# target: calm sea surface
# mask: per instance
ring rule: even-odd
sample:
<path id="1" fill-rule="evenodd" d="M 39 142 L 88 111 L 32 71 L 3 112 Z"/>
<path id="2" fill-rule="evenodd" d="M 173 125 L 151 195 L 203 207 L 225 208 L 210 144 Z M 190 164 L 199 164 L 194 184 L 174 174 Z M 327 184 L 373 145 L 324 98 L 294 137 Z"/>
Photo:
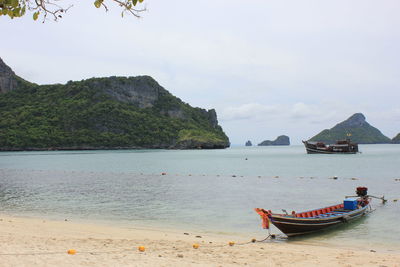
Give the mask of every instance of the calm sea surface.
<path id="1" fill-rule="evenodd" d="M 337 230 L 294 240 L 290 242 L 310 242 L 329 245 L 354 246 L 396 251 L 400 249 L 400 180 L 400 152 L 400 145 L 360 145 L 361 154 L 351 155 L 307 155 L 303 146 L 275 147 L 238 147 L 222 150 L 150 150 L 43 152 L 0 152 L 0 212 L 13 215 L 46 217 L 52 219 L 99 222 L 131 227 L 180 229 L 184 232 L 196 231 L 233 234 L 261 238 L 267 235 L 261 227 L 261 220 L 252 208 L 260 207 L 278 212 L 282 209 L 299 211 L 317 208 L 341 202 L 345 195 L 353 195 L 357 186 L 368 186 L 370 195 L 384 196 L 390 200 L 383 206 L 378 199 L 373 201 L 372 206 L 376 209 L 373 213 L 357 222 L 344 226 Z M 274 227 L 271 232 L 280 233 Z M 337 176 L 337 180 L 331 178 Z"/>

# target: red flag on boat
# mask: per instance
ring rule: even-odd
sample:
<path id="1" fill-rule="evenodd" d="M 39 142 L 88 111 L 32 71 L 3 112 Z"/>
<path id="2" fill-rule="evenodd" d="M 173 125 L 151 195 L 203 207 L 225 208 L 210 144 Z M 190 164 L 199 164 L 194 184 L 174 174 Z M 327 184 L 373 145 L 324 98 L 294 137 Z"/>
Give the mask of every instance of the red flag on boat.
<path id="1" fill-rule="evenodd" d="M 257 208 L 255 208 L 255 210 L 260 216 L 262 220 L 262 227 L 265 229 L 269 229 L 269 226 L 270 222 L 268 216 L 268 214 L 269 212 L 263 209 Z"/>

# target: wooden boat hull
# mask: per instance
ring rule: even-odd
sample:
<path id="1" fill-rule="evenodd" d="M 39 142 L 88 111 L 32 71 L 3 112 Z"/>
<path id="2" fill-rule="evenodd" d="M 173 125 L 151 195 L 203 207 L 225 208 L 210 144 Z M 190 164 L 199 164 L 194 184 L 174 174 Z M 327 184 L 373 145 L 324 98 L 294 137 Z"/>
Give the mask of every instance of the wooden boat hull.
<path id="1" fill-rule="evenodd" d="M 355 154 L 359 152 L 353 151 L 335 151 L 323 150 L 310 148 L 306 146 L 307 155 L 308 154 Z"/>
<path id="2" fill-rule="evenodd" d="M 359 152 L 357 144 L 352 143 L 351 144 L 349 140 L 347 140 L 340 143 L 329 145 L 325 145 L 324 143 L 320 142 L 315 142 L 303 141 L 303 143 L 305 147 L 308 154 L 355 154 Z"/>
<path id="3" fill-rule="evenodd" d="M 350 212 L 346 212 L 341 215 L 333 216 L 335 217 L 319 218 L 295 218 L 287 216 L 278 215 L 272 214 L 268 216 L 272 224 L 274 225 L 281 231 L 288 236 L 293 236 L 306 234 L 311 233 L 322 230 L 341 224 L 350 222 L 356 219 L 360 218 L 365 215 L 369 212 L 369 205 L 364 207 Z"/>

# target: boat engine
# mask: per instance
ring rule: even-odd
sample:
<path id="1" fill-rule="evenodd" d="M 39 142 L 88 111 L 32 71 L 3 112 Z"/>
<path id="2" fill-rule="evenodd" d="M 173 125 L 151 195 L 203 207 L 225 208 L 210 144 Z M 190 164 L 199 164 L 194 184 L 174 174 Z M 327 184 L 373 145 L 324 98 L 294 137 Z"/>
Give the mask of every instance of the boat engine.
<path id="1" fill-rule="evenodd" d="M 357 186 L 356 191 L 357 196 L 362 197 L 366 196 L 367 194 L 368 188 L 366 187 L 358 187 Z"/>

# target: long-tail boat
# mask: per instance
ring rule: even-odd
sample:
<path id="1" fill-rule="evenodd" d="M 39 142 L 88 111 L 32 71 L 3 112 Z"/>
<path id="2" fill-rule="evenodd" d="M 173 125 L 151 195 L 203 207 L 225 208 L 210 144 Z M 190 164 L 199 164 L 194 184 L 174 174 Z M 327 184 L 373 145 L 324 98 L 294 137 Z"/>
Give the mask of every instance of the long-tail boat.
<path id="1" fill-rule="evenodd" d="M 355 154 L 359 152 L 358 148 L 358 144 L 354 143 L 351 142 L 349 138 L 345 140 L 340 140 L 333 144 L 326 145 L 324 142 L 302 141 L 305 146 L 306 150 L 308 154 Z"/>
<path id="2" fill-rule="evenodd" d="M 290 214 L 279 214 L 271 212 L 271 210 L 265 210 L 260 208 L 256 208 L 255 211 L 261 216 L 263 229 L 269 229 L 270 222 L 289 237 L 311 233 L 325 229 L 337 225 L 349 222 L 359 218 L 365 215 L 371 211 L 370 203 L 371 197 L 378 198 L 367 194 L 367 187 L 357 187 L 357 196 L 353 197 L 346 197 L 343 203 L 338 204 L 322 208 L 297 213 L 294 211 Z M 386 201 L 383 196 L 381 201 L 385 202 Z"/>

